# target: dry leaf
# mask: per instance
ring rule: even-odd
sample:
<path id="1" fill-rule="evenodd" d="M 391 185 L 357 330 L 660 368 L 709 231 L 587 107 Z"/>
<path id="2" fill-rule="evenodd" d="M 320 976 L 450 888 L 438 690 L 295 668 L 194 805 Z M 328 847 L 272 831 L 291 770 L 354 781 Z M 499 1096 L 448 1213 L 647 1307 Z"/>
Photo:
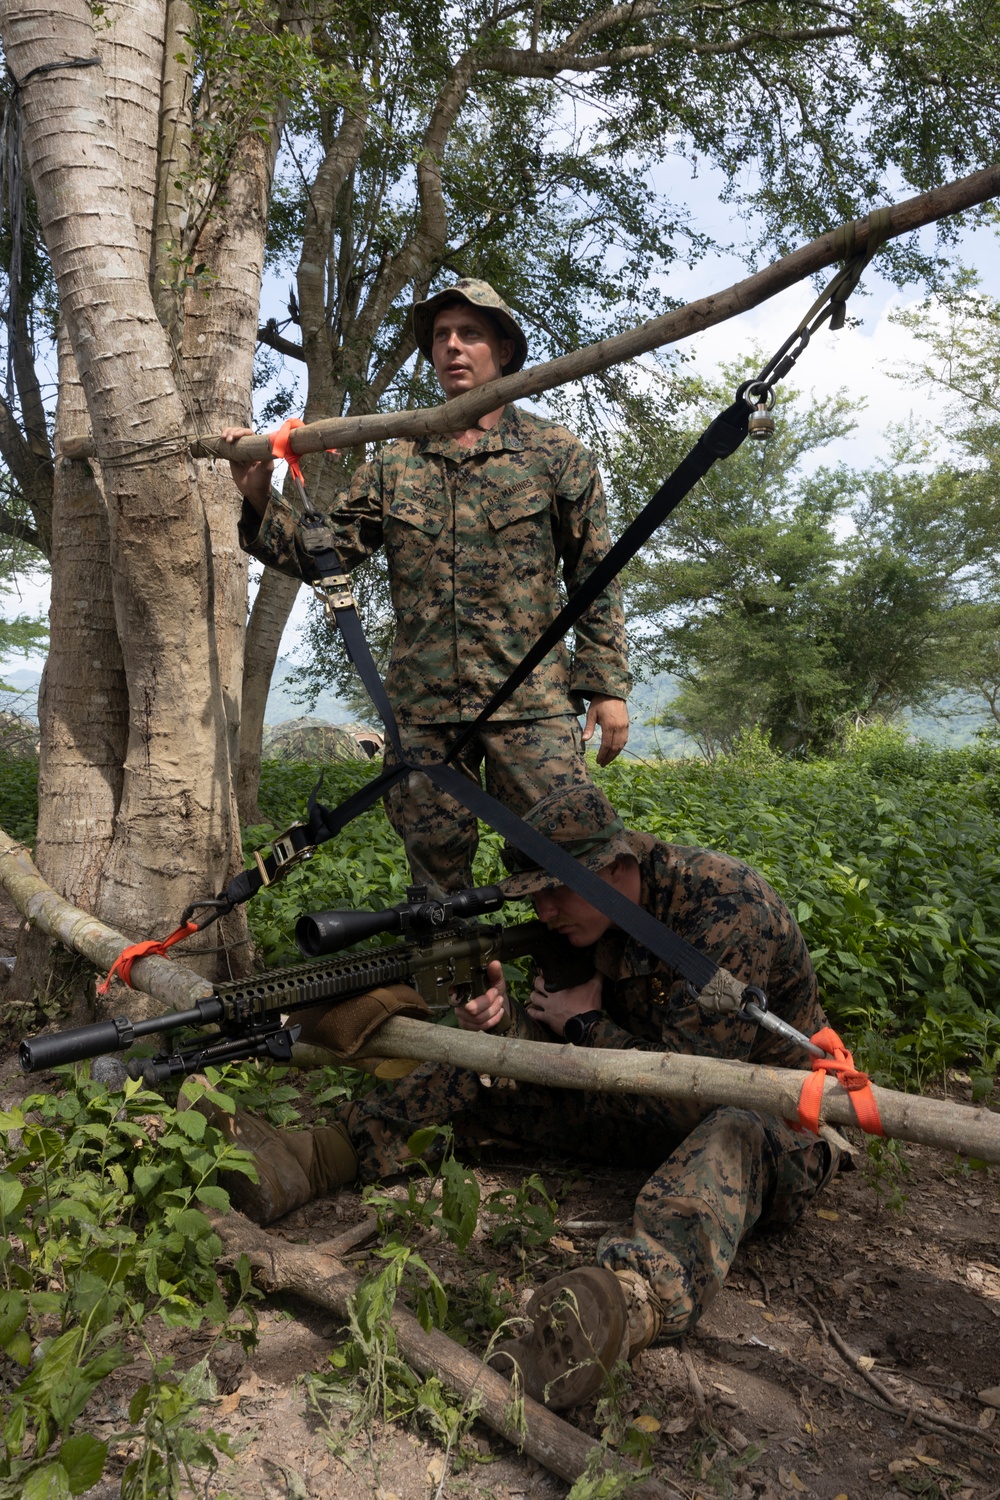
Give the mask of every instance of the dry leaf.
<path id="1" fill-rule="evenodd" d="M 1000 1409 L 1000 1386 L 995 1386 L 979 1391 L 978 1396 L 980 1401 L 989 1406 L 995 1408 Z"/>
<path id="2" fill-rule="evenodd" d="M 925 1465 L 933 1467 L 941 1467 L 941 1461 L 927 1454 L 917 1454 L 919 1462 Z"/>
<path id="3" fill-rule="evenodd" d="M 766 1307 L 765 1301 L 757 1298 L 747 1298 L 748 1305 L 762 1308 Z"/>
<path id="4" fill-rule="evenodd" d="M 773 1323 L 775 1320 L 775 1314 L 765 1311 L 760 1315 L 764 1320 Z"/>
<path id="5" fill-rule="evenodd" d="M 215 1410 L 218 1415 L 227 1416 L 236 1410 L 239 1404 L 241 1397 L 241 1392 L 238 1390 L 231 1394 L 223 1397 L 219 1400 Z"/>
<path id="6" fill-rule="evenodd" d="M 906 1458 L 893 1460 L 889 1464 L 889 1472 L 895 1474 L 904 1472 L 916 1468 L 916 1461 L 912 1458 Z"/>
<path id="7" fill-rule="evenodd" d="M 786 1488 L 791 1489 L 799 1493 L 806 1493 L 806 1486 L 802 1481 L 794 1470 L 788 1470 L 779 1467 L 778 1475 L 780 1483 Z"/>
<path id="8" fill-rule="evenodd" d="M 661 1431 L 661 1424 L 656 1418 L 650 1415 L 641 1415 L 633 1420 L 631 1424 L 635 1429 L 647 1433 L 655 1433 Z"/>
<path id="9" fill-rule="evenodd" d="M 866 1356 L 859 1356 L 857 1360 L 857 1367 L 864 1371 L 871 1371 L 875 1365 L 875 1361 L 874 1357 Z"/>
<path id="10" fill-rule="evenodd" d="M 561 1252 L 567 1254 L 575 1253 L 575 1244 L 569 1239 L 558 1236 L 554 1236 L 549 1243 L 555 1248 Z"/>
<path id="11" fill-rule="evenodd" d="M 979 1415 L 978 1426 L 982 1429 L 987 1429 L 991 1427 L 996 1419 L 996 1409 L 990 1408 L 982 1411 Z"/>
<path id="12" fill-rule="evenodd" d="M 833 1210 L 820 1208 L 815 1211 L 815 1216 L 822 1220 L 830 1222 L 835 1222 L 839 1220 L 839 1213 Z"/>
<path id="13" fill-rule="evenodd" d="M 677 1435 L 687 1430 L 691 1423 L 691 1418 L 686 1416 L 673 1418 L 663 1426 L 663 1432 L 667 1435 Z"/>
<path id="14" fill-rule="evenodd" d="M 434 1454 L 428 1462 L 425 1473 L 425 1478 L 428 1485 L 434 1487 L 439 1486 L 443 1480 L 445 1469 L 445 1456 Z"/>
<path id="15" fill-rule="evenodd" d="M 850 1500 L 847 1494 L 842 1492 L 835 1496 L 833 1500 Z"/>

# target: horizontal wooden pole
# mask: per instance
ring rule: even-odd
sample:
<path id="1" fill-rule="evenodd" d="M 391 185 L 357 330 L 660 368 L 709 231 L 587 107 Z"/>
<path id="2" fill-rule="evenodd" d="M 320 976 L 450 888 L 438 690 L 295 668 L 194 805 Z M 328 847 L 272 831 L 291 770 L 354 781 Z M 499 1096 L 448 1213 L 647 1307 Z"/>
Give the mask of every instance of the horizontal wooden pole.
<path id="1" fill-rule="evenodd" d="M 759 1111 L 794 1121 L 805 1072 L 685 1054 L 566 1046 L 501 1037 L 400 1018 L 385 1023 L 365 1044 L 365 1055 L 447 1063 L 485 1074 L 555 1087 L 687 1100 L 710 1107 L 725 1105 Z M 954 1152 L 992 1163 L 1000 1163 L 1000 1115 L 987 1109 L 874 1087 L 885 1135 Z M 821 1118 L 824 1123 L 840 1126 L 857 1124 L 849 1094 L 838 1082 L 826 1080 Z M 293 1050 L 293 1060 L 303 1067 L 343 1062 L 325 1049 L 301 1044 Z"/>
<path id="2" fill-rule="evenodd" d="M 14 840 L 0 827 L 0 882 L 22 915 L 73 951 L 81 954 L 102 970 L 108 970 L 122 951 L 137 940 L 124 935 L 69 903 L 49 886 L 35 866 L 28 849 Z M 153 955 L 136 961 L 131 974 L 137 989 L 163 1002 L 166 1007 L 185 1010 L 213 993 L 212 983 L 175 961 Z"/>
<path id="3" fill-rule="evenodd" d="M 495 381 L 433 408 L 325 419 L 300 428 L 291 435 L 290 447 L 297 455 L 402 437 L 418 438 L 464 429 L 500 406 L 600 372 L 740 315 L 807 277 L 835 263 L 843 254 L 841 229 L 822 236 L 727 289 L 692 302 L 626 332 Z M 892 239 L 974 207 L 1000 195 L 1000 166 L 995 165 L 889 207 L 888 238 Z M 223 444 L 217 435 L 191 437 L 191 454 L 254 461 L 270 456 L 269 442 L 264 434 L 245 438 L 232 445 Z M 91 437 L 64 439 L 59 456 L 70 459 L 93 457 L 95 449 Z M 868 244 L 869 218 L 853 222 L 854 244 L 859 250 Z"/>

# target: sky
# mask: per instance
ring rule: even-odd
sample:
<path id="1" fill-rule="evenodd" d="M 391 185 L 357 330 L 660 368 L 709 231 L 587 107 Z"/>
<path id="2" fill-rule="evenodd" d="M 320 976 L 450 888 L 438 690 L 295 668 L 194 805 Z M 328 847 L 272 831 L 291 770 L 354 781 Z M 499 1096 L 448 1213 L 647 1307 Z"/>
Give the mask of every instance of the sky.
<path id="1" fill-rule="evenodd" d="M 832 335 L 825 326 L 802 356 L 791 378 L 800 389 L 831 397 L 845 386 L 855 399 L 867 402 L 853 434 L 824 450 L 821 462 L 866 467 L 884 451 L 884 434 L 889 424 L 907 421 L 913 413 L 920 420 L 935 420 L 930 398 L 893 377 L 892 371 L 904 371 L 919 358 L 919 347 L 911 334 L 891 321 L 892 312 L 922 303 L 920 287 L 897 288 L 878 275 L 877 262 L 866 270 L 862 286 L 868 295 L 852 297 L 848 312 L 861 323 Z M 705 331 L 681 346 L 693 356 L 690 368 L 699 373 L 712 374 L 720 363 L 756 348 L 769 355 L 781 345 L 813 301 L 816 291 L 811 280 L 789 289 L 737 319 Z M 696 179 L 691 178 L 691 164 L 682 157 L 666 161 L 657 186 L 676 202 L 687 202 L 695 221 L 721 239 L 733 239 L 742 228 L 718 197 L 722 179 L 701 166 Z M 662 283 L 670 295 L 688 301 L 723 289 L 748 275 L 746 260 L 735 252 L 701 260 L 693 268 L 674 267 Z M 1000 290 L 1000 248 L 995 231 L 985 227 L 963 233 L 955 257 L 979 272 L 984 289 L 995 296 Z M 45 578 L 23 578 L 12 593 L 0 598 L 4 615 L 37 615 L 47 610 L 48 586 Z M 262 320 L 271 315 L 284 319 L 288 274 L 268 279 L 262 301 Z M 302 589 L 282 641 L 281 656 L 291 655 L 297 646 L 311 595 Z M 0 672 L 26 666 L 40 669 L 43 658 L 0 657 Z M 934 230 L 921 231 L 923 246 L 933 248 Z"/>

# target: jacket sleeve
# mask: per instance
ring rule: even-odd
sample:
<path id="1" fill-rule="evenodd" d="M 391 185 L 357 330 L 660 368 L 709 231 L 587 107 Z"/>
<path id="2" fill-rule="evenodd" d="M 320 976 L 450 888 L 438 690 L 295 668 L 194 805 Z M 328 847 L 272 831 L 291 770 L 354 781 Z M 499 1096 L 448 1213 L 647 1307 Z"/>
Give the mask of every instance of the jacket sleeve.
<path id="1" fill-rule="evenodd" d="M 382 541 L 382 464 L 380 459 L 360 466 L 354 473 L 350 487 L 339 496 L 326 519 L 332 529 L 336 548 L 347 571 L 352 570 L 377 550 Z M 239 524 L 239 540 L 242 548 L 263 563 L 291 576 L 310 580 L 315 572 L 310 559 L 298 545 L 296 532 L 297 514 L 281 495 L 272 490 L 266 513 L 260 519 L 248 503 L 244 501 Z"/>
<path id="2" fill-rule="evenodd" d="M 611 548 L 603 484 L 593 455 L 574 439 L 556 486 L 556 503 L 559 530 L 558 541 L 566 587 L 571 597 Z M 627 660 L 624 619 L 620 588 L 616 580 L 599 596 L 575 625 L 575 653 L 571 679 L 571 692 L 588 697 L 600 694 L 625 699 L 633 683 Z"/>

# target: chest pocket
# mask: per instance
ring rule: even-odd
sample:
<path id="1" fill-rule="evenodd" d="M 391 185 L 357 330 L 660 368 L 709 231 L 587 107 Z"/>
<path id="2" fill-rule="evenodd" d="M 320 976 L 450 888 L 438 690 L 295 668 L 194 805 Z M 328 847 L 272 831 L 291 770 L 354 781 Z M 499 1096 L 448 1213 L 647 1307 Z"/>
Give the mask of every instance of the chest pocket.
<path id="1" fill-rule="evenodd" d="M 556 561 L 551 496 L 541 479 L 529 481 L 506 490 L 483 490 L 482 501 L 493 537 L 503 549 L 510 567 L 516 576 L 521 580 L 541 575 L 554 578 Z"/>
<path id="2" fill-rule="evenodd" d="M 426 587 L 428 570 L 431 566 L 438 539 L 444 527 L 443 494 L 411 492 L 395 495 L 387 508 L 383 522 L 383 537 L 387 558 L 392 596 L 396 608 L 412 609 L 418 605 L 413 592 L 421 593 Z"/>

